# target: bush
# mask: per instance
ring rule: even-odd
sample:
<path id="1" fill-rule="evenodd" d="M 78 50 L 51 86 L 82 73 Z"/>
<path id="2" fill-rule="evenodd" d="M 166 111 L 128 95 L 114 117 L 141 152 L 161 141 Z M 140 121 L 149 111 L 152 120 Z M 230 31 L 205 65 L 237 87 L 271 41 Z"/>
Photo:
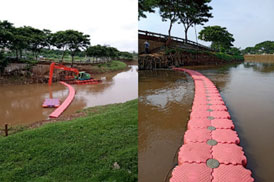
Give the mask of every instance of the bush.
<path id="1" fill-rule="evenodd" d="M 3 52 L 1 50 L 0 52 L 0 74 L 2 74 L 3 73 L 5 68 L 8 64 L 8 61 L 5 57 Z"/>
<path id="2" fill-rule="evenodd" d="M 227 61 L 243 61 L 244 59 L 242 55 L 230 55 L 225 53 L 219 52 L 217 52 L 216 54 L 215 52 L 215 56 L 220 59 Z"/>

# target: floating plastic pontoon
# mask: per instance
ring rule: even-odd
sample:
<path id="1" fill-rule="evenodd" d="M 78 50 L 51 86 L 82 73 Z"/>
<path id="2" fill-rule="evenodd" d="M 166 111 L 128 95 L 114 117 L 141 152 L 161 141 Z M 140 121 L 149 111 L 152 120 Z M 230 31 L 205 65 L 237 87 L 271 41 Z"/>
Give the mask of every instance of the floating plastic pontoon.
<path id="1" fill-rule="evenodd" d="M 243 151 L 243 148 L 239 146 L 240 140 L 237 134 L 234 130 L 234 126 L 223 100 L 214 84 L 207 78 L 198 72 L 186 69 L 174 68 L 174 70 L 183 71 L 189 74 L 193 78 L 195 85 L 195 93 L 192 110 L 188 124 L 188 129 L 185 133 L 184 138 L 184 143 L 178 153 L 178 164 L 172 172 L 170 182 L 253 182 L 254 180 L 251 176 L 251 171 L 245 168 L 247 161 Z"/>

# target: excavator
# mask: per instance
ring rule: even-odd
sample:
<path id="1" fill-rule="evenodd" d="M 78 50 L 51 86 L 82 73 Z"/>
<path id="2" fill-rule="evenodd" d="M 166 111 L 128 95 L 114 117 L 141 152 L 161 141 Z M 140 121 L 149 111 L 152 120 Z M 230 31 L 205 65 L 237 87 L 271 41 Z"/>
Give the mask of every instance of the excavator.
<path id="1" fill-rule="evenodd" d="M 68 76 L 65 78 L 69 79 L 66 81 L 70 84 L 96 84 L 101 82 L 101 80 L 92 79 L 90 74 L 83 71 L 79 72 L 78 69 L 75 68 L 67 67 L 61 64 L 57 64 L 53 62 L 50 66 L 49 77 L 49 82 L 48 80 L 49 87 L 52 83 L 52 80 L 54 69 L 58 69 L 68 71 L 68 72 L 72 72 L 76 75 L 74 76 Z"/>

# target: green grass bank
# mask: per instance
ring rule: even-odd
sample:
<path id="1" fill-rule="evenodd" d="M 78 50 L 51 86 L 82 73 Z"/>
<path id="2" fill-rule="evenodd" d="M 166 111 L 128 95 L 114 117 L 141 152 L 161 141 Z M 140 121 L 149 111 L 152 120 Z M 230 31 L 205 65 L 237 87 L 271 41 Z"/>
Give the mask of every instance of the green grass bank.
<path id="1" fill-rule="evenodd" d="M 93 72 L 97 73 L 101 73 L 113 71 L 121 70 L 126 68 L 127 66 L 127 64 L 121 61 L 114 60 L 112 61 L 111 61 L 107 63 L 100 64 L 93 66 L 92 67 Z"/>
<path id="2" fill-rule="evenodd" d="M 5 137 L 0 137 L 0 182 L 22 182 L 26 181 L 31 182 L 65 182 L 83 182 L 88 181 L 97 182 L 132 182 L 137 181 L 137 160 L 138 114 L 138 104 L 136 99 L 125 103 L 102 106 L 85 109 L 79 112 L 85 112 L 83 117 L 77 118 L 70 121 L 46 124 L 38 128 L 30 129 Z"/>

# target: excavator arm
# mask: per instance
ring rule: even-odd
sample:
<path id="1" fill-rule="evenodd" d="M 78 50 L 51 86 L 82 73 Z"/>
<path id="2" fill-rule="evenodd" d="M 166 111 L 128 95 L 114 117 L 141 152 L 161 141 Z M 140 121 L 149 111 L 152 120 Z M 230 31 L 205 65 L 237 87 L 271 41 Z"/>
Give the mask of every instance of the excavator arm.
<path id="1" fill-rule="evenodd" d="M 67 71 L 74 72 L 76 75 L 77 77 L 79 74 L 79 73 L 78 69 L 74 68 L 67 67 L 63 65 L 59 64 L 55 64 L 54 62 L 50 64 L 50 68 L 49 77 L 48 85 L 51 86 L 52 82 L 53 73 L 54 69 L 59 69 Z"/>

